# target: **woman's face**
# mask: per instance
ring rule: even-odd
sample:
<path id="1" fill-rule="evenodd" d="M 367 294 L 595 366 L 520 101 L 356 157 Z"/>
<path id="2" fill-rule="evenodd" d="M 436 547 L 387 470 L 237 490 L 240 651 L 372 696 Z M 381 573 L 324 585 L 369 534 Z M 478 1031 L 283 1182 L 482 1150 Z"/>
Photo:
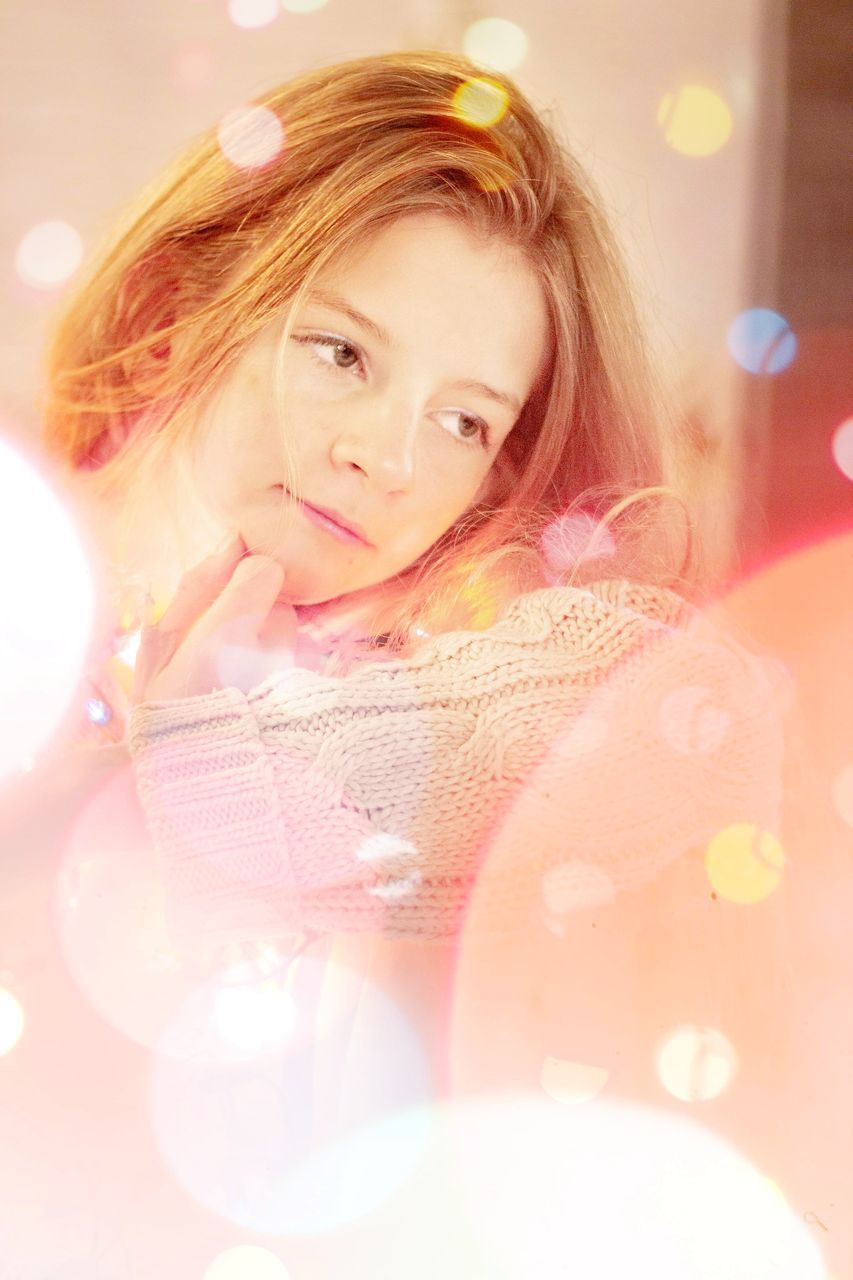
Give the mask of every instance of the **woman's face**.
<path id="1" fill-rule="evenodd" d="M 536 380 L 549 343 L 546 307 L 539 281 L 518 250 L 500 241 L 482 241 L 449 217 L 430 214 L 401 218 L 318 278 L 307 301 L 295 312 L 292 335 L 281 351 L 284 317 L 263 330 L 235 364 L 205 415 L 196 470 L 206 504 L 226 528 L 239 530 L 250 549 L 274 556 L 286 571 L 280 599 L 296 604 L 320 603 L 379 584 L 409 566 L 487 491 L 490 470 Z M 342 539 L 311 515 L 306 504 L 319 505 L 360 526 L 363 538 Z M 290 481 L 283 465 L 281 432 L 296 470 Z M 279 372 L 283 379 L 283 421 L 273 389 Z"/>

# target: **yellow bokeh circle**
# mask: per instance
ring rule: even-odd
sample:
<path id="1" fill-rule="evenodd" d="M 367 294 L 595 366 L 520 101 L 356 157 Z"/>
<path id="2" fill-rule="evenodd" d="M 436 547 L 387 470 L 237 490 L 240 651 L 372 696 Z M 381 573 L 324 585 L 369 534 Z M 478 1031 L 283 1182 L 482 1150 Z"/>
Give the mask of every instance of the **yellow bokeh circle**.
<path id="1" fill-rule="evenodd" d="M 766 898 L 777 888 L 785 862 L 785 854 L 778 840 L 769 832 L 749 823 L 739 823 L 723 829 L 710 841 L 705 854 L 705 869 L 711 884 L 720 897 L 738 904 L 754 904 Z"/>
<path id="2" fill-rule="evenodd" d="M 505 89 L 497 82 L 485 77 L 477 77 L 464 81 L 456 90 L 453 97 L 453 112 L 460 120 L 467 124 L 482 128 L 494 125 L 504 116 L 509 104 L 509 97 Z"/>
<path id="3" fill-rule="evenodd" d="M 731 136 L 733 125 L 732 116 L 728 106 L 721 96 L 712 90 L 702 86 L 687 84 L 674 93 L 665 94 L 658 107 L 657 122 L 662 131 L 667 144 L 680 153 L 691 156 L 707 156 L 721 149 Z"/>

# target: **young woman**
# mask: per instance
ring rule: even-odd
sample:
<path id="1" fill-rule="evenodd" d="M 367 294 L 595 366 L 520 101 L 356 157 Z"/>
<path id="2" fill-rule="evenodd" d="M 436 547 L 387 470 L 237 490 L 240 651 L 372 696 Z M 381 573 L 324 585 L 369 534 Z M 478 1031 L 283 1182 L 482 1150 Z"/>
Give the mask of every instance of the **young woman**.
<path id="1" fill-rule="evenodd" d="M 614 240 L 584 175 L 512 83 L 448 54 L 374 56 L 316 71 L 265 96 L 238 132 L 206 134 L 131 209 L 65 304 L 51 340 L 43 439 L 103 558 L 104 666 L 92 671 L 97 712 L 78 757 L 124 770 L 101 807 L 76 803 L 77 848 L 94 848 L 114 885 L 111 821 L 130 848 L 155 851 L 156 892 L 116 919 L 90 876 L 85 948 L 99 979 L 106 973 L 122 1026 L 152 1028 L 167 984 L 203 994 L 180 1002 L 170 1049 L 137 1063 L 140 1142 L 149 1151 L 150 1074 L 167 1083 L 178 1044 L 188 1048 L 179 1105 L 157 1121 L 157 1138 L 175 1173 L 175 1215 L 189 1213 L 183 1186 L 207 1209 L 256 1229 L 297 1234 L 364 1215 L 376 1262 L 353 1261 L 352 1274 L 411 1274 L 411 1252 L 424 1250 L 423 1274 L 451 1273 L 426 1248 L 445 1248 L 453 1274 L 494 1274 L 461 1261 L 454 1231 L 459 1199 L 448 1164 L 404 1206 L 387 1189 L 413 1171 L 423 1102 L 491 1087 L 533 1089 L 556 1107 L 554 1076 L 585 1062 L 618 1093 L 656 1099 L 651 1061 L 664 1026 L 688 1018 L 709 1025 L 739 999 L 751 1026 L 767 956 L 737 943 L 756 923 L 716 909 L 703 858 L 710 840 L 731 838 L 747 862 L 778 819 L 781 737 L 772 690 L 759 660 L 705 623 L 695 601 L 706 594 L 702 530 L 687 515 L 688 450 L 653 378 Z M 38 780 L 30 828 L 18 833 L 21 867 L 30 874 L 46 808 L 70 825 L 68 796 L 46 800 L 48 778 Z M 111 679 L 116 645 L 129 650 L 144 620 L 131 688 Z M 267 1032 L 284 1031 L 282 986 L 295 1000 L 294 1036 L 271 1043 Z M 323 1143 L 325 1152 L 305 1184 L 293 1175 Z M 205 1005 L 208 978 L 237 1002 Z M 390 1112 L 408 1115 L 405 1131 L 376 1123 Z M 135 1202 L 126 1215 L 155 1233 Z M 763 1059 L 750 1077 L 766 1095 Z M 305 1275 L 341 1271 L 328 1258 Z M 97 1162 L 115 1183 L 115 1156 Z M 258 999 L 241 1001 L 247 972 Z M 688 954 L 696 981 L 685 997 Z"/>
<path id="2" fill-rule="evenodd" d="M 767 682 L 750 654 L 706 630 L 689 596 L 702 590 L 702 541 L 683 504 L 685 447 L 653 379 L 613 236 L 583 174 L 512 83 L 451 54 L 427 53 L 370 57 L 313 72 L 263 97 L 243 131 L 279 129 L 279 149 L 259 164 L 211 131 L 134 205 L 69 302 L 52 338 L 44 443 L 62 463 L 124 572 L 162 602 L 144 629 L 125 726 L 140 798 L 163 864 L 174 936 L 232 941 L 299 930 L 449 942 L 465 927 L 502 931 L 637 884 L 733 823 L 773 826 L 778 801 L 779 733 Z"/>

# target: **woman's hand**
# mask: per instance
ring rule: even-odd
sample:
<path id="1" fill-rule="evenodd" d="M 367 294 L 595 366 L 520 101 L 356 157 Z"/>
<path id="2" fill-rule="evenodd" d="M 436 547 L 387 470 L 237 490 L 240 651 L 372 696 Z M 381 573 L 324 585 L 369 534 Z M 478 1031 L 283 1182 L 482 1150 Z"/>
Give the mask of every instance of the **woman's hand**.
<path id="1" fill-rule="evenodd" d="M 272 557 L 247 554 L 247 547 L 238 534 L 225 550 L 203 561 L 182 578 L 177 593 L 158 624 L 143 627 L 130 698 L 132 707 L 144 702 L 208 694 L 219 688 L 236 687 L 245 692 L 282 667 L 292 666 L 298 624 L 294 607 L 277 601 L 285 573 Z"/>

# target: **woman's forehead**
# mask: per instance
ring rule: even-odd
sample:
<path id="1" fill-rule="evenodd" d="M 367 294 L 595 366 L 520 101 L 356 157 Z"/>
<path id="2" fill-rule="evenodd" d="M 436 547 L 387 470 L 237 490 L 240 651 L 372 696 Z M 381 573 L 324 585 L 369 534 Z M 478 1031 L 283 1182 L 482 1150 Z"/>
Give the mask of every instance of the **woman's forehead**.
<path id="1" fill-rule="evenodd" d="M 513 245 L 472 235 L 468 228 L 448 218 L 414 216 L 389 225 L 356 250 L 328 265 L 310 282 L 304 298 L 338 310 L 356 320 L 384 345 L 393 345 L 395 321 L 427 328 L 432 317 L 464 333 L 467 324 L 498 331 L 510 327 L 515 316 L 523 326 L 545 332 L 547 311 L 542 280 L 521 251 Z"/>
<path id="2" fill-rule="evenodd" d="M 522 251 L 506 237 L 496 234 L 489 234 L 456 214 L 437 210 L 419 210 L 383 222 L 351 245 L 346 246 L 318 272 L 318 279 L 358 271 L 363 264 L 377 258 L 413 259 L 421 247 L 426 255 L 439 245 L 444 252 L 490 263 L 496 257 L 526 265 L 533 272 L 532 265 Z M 440 261 L 433 261 L 433 266 L 440 266 Z"/>

